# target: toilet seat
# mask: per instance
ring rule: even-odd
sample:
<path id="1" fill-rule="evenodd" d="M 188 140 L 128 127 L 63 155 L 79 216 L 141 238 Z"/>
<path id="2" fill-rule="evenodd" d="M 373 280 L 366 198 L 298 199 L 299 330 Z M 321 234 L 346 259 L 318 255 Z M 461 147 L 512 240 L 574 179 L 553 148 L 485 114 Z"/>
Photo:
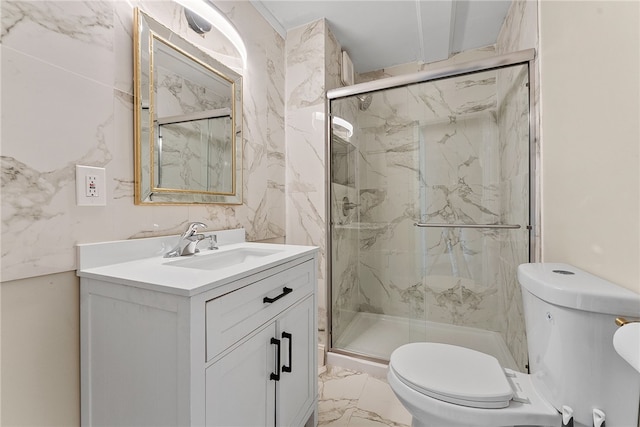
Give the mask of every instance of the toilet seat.
<path id="1" fill-rule="evenodd" d="M 391 355 L 389 367 L 405 385 L 422 394 L 450 403 L 476 408 L 507 408 L 514 394 L 502 368 L 495 357 L 471 349 L 440 343 L 411 343 L 398 348 Z"/>

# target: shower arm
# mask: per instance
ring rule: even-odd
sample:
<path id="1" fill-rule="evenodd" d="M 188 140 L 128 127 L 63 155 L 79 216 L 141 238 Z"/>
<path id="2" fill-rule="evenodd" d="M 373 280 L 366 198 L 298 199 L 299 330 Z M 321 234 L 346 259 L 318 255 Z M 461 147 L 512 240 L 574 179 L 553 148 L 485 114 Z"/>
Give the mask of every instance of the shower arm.
<path id="1" fill-rule="evenodd" d="M 522 225 L 516 224 L 461 224 L 439 223 L 414 223 L 414 226 L 420 227 L 437 228 L 473 228 L 477 229 L 482 228 L 505 229 L 520 229 Z"/>

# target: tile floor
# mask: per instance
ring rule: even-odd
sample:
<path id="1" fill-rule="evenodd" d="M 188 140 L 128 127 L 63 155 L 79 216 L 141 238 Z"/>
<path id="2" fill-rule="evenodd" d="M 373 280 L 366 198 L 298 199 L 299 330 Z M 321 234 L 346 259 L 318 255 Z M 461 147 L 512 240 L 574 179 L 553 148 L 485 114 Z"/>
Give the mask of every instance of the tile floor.
<path id="1" fill-rule="evenodd" d="M 397 399 L 386 380 L 377 378 L 367 374 L 329 366 L 326 371 L 319 375 L 319 403 L 318 414 L 319 426 L 361 427 L 380 427 L 384 426 L 399 427 L 408 427 L 411 423 L 411 416 Z"/>

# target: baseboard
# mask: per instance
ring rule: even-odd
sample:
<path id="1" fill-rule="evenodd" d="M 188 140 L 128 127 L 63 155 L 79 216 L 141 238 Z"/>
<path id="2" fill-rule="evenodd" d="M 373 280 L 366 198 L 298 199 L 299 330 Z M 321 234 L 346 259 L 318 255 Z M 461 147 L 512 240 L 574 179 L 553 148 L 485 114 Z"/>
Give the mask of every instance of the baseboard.
<path id="1" fill-rule="evenodd" d="M 368 374 L 373 377 L 382 379 L 386 378 L 388 370 L 388 365 L 375 362 L 341 354 L 329 352 L 327 354 L 326 364 L 331 367 L 338 367 Z"/>

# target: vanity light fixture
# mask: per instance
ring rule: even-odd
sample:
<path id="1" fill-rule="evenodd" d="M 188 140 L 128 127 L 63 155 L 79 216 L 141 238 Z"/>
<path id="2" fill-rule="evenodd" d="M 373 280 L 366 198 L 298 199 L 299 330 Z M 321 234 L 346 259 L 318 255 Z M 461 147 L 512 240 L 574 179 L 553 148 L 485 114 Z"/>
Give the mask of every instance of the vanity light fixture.
<path id="1" fill-rule="evenodd" d="M 210 23 L 228 38 L 238 51 L 242 57 L 243 68 L 246 68 L 247 56 L 246 47 L 240 35 L 235 27 L 227 18 L 227 17 L 214 6 L 206 0 L 174 0 L 179 4 Z"/>
<path id="2" fill-rule="evenodd" d="M 212 27 L 212 24 L 195 13 L 188 8 L 184 7 L 184 13 L 187 20 L 188 26 L 198 34 L 204 34 L 210 31 Z"/>

